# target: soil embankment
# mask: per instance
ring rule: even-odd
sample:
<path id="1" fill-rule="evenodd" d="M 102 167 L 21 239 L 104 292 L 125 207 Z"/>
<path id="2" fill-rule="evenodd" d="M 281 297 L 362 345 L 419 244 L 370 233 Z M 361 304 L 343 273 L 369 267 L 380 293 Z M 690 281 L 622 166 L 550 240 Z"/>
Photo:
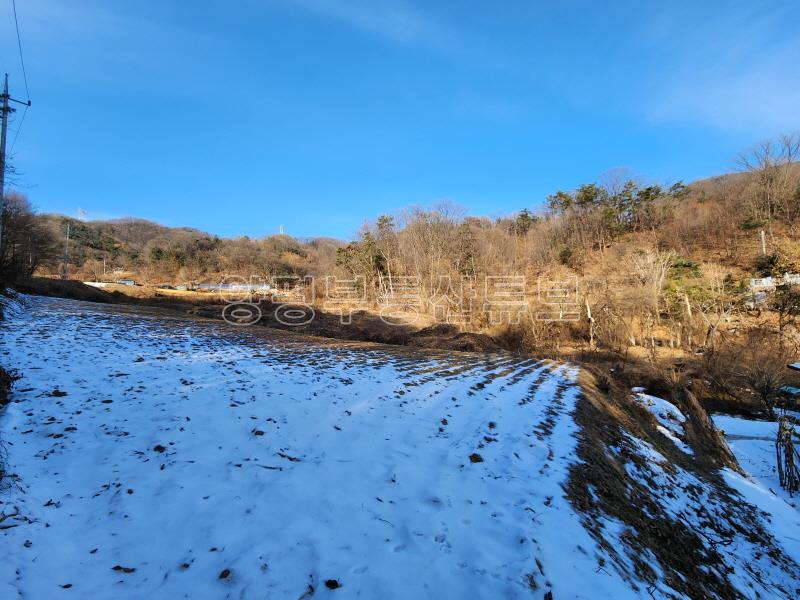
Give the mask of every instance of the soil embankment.
<path id="1" fill-rule="evenodd" d="M 302 325 L 287 325 L 276 318 L 275 312 L 279 304 L 264 300 L 259 303 L 262 315 L 257 325 L 316 336 L 355 341 L 363 341 L 396 345 L 406 345 L 425 348 L 474 352 L 496 352 L 505 349 L 492 337 L 483 333 L 463 332 L 457 326 L 442 324 L 426 326 L 421 319 L 405 325 L 390 324 L 373 312 L 362 310 L 353 311 L 350 323 L 343 324 L 340 314 L 324 311 L 315 306 L 314 320 Z M 105 289 L 94 288 L 78 281 L 49 279 L 34 277 L 16 284 L 16 289 L 23 293 L 103 303 L 158 307 L 190 316 L 221 320 L 225 303 L 215 294 L 197 294 L 184 296 L 162 293 L 155 289 L 137 287 L 111 286 Z"/>

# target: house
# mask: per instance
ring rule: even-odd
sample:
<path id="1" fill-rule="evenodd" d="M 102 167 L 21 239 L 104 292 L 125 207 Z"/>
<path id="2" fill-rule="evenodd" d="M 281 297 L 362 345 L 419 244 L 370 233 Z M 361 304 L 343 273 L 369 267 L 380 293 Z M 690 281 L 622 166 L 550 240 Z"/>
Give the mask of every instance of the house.
<path id="1" fill-rule="evenodd" d="M 243 283 L 200 283 L 195 286 L 196 290 L 205 291 L 236 292 L 268 292 L 272 290 L 272 286 L 269 284 Z"/>
<path id="2" fill-rule="evenodd" d="M 777 286 L 776 281 L 774 277 L 767 277 L 763 278 L 755 278 L 750 280 L 750 288 L 753 292 L 762 291 L 775 291 Z"/>

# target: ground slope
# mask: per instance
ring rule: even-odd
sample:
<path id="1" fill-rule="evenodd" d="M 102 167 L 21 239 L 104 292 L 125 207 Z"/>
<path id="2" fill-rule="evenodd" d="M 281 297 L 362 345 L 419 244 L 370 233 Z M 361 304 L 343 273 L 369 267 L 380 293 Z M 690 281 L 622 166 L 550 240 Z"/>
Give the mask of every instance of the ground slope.
<path id="1" fill-rule="evenodd" d="M 648 512 L 682 531 L 672 540 L 631 539 L 630 520 L 607 507 L 608 493 L 591 484 L 592 459 L 577 408 L 584 400 L 576 368 L 501 355 L 418 352 L 409 349 L 320 341 L 274 332 L 235 329 L 227 325 L 52 298 L 28 297 L 7 313 L 0 342 L 1 362 L 23 374 L 0 421 L 8 473 L 0 497 L 0 598 L 154 598 L 527 598 L 678 597 L 696 590 L 680 580 L 697 572 L 672 565 L 662 554 L 674 540 L 700 539 L 693 530 L 718 531 L 716 519 L 733 532 L 723 551 L 702 544 L 685 555 L 709 557 L 707 589 L 729 596 L 792 597 L 799 584 L 795 563 L 781 536 L 748 504 L 747 520 L 727 519 L 734 506 L 713 485 L 676 466 L 646 442 L 621 432 L 620 442 L 601 449 L 619 465 L 624 489 L 639 490 Z M 582 489 L 598 496 L 587 503 Z"/>

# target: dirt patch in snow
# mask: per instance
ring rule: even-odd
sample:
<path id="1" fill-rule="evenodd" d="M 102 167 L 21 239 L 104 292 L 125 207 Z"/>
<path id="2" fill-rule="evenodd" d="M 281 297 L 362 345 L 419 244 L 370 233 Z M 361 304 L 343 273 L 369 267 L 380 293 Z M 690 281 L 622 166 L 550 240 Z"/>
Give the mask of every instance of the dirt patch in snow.
<path id="1" fill-rule="evenodd" d="M 36 277 L 16 281 L 14 287 L 18 292 L 30 294 L 54 297 L 59 297 L 101 303 L 111 303 L 115 301 L 114 295 L 104 291 L 84 284 L 78 281 L 53 279 Z"/>
<path id="2" fill-rule="evenodd" d="M 18 375 L 11 373 L 0 367 L 0 407 L 1 407 L 8 403 L 8 395 L 15 381 L 19 378 Z"/>
<path id="3" fill-rule="evenodd" d="M 498 352 L 503 349 L 489 335 L 460 331 L 456 326 L 445 324 L 437 324 L 414 333 L 410 335 L 406 345 L 413 346 L 449 350 L 476 352 Z"/>

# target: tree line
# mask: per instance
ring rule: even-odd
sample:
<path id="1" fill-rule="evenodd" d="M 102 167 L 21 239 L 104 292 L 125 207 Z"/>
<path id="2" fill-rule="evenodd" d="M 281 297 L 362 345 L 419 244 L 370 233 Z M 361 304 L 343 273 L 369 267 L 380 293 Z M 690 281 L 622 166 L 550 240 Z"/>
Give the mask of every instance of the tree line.
<path id="1" fill-rule="evenodd" d="M 723 324 L 748 301 L 748 277 L 778 275 L 800 269 L 797 227 L 800 210 L 799 136 L 787 135 L 761 143 L 739 157 L 740 172 L 697 182 L 662 185 L 616 171 L 567 191 L 554 191 L 537 210 L 525 209 L 503 218 L 475 217 L 454 204 L 409 208 L 366 222 L 354 240 L 345 242 L 324 238 L 301 240 L 284 235 L 225 239 L 188 228 L 169 228 L 139 219 L 85 222 L 58 215 L 35 215 L 26 199 L 12 194 L 4 218 L 6 235 L 0 254 L 0 268 L 7 277 L 40 274 L 59 277 L 66 253 L 68 271 L 73 278 L 112 281 L 122 273 L 149 284 L 219 281 L 224 277 L 364 276 L 367 296 L 374 301 L 387 293 L 396 277 L 414 277 L 419 281 L 422 309 L 431 309 L 441 277 L 478 282 L 491 275 L 524 275 L 531 284 L 541 277 L 580 276 L 585 322 L 579 332 L 532 323 L 524 335 L 534 344 L 558 342 L 560 334 L 623 351 L 630 346 L 661 343 L 689 347 L 714 343 Z"/>

